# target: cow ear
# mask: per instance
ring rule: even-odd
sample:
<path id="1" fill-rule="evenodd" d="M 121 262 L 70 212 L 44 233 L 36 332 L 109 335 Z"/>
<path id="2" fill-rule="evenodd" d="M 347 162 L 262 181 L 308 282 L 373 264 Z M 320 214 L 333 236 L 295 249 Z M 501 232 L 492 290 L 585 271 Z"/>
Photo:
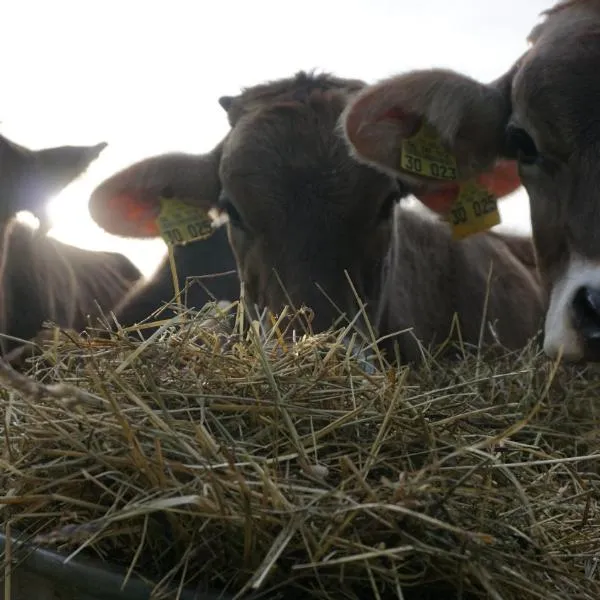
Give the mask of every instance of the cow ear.
<path id="1" fill-rule="evenodd" d="M 242 115 L 244 111 L 244 95 L 240 94 L 235 96 L 221 96 L 218 100 L 220 107 L 226 112 L 228 121 L 231 127 L 235 126 Z"/>
<path id="2" fill-rule="evenodd" d="M 61 146 L 45 148 L 40 150 L 33 150 L 12 141 L 4 136 L 0 135 L 0 164 L 3 170 L 10 173 L 11 191 L 1 199 L 2 209 L 2 219 L 13 216 L 20 211 L 29 211 L 41 221 L 38 233 L 44 235 L 50 229 L 51 224 L 47 211 L 50 200 L 86 171 L 92 162 L 97 159 L 107 146 L 105 142 L 90 146 Z"/>
<path id="3" fill-rule="evenodd" d="M 506 121 L 510 112 L 510 100 L 506 86 L 486 85 L 453 71 L 434 69 L 425 71 L 416 71 L 384 80 L 361 91 L 350 101 L 340 120 L 345 138 L 355 158 L 414 185 L 425 185 L 430 183 L 471 179 L 476 175 L 490 169 L 500 156 L 503 148 Z"/>
<path id="4" fill-rule="evenodd" d="M 519 176 L 517 162 L 510 160 L 497 162 L 492 168 L 478 175 L 474 178 L 477 183 L 489 193 L 499 199 L 511 194 L 518 190 L 522 184 Z M 436 213 L 444 215 L 448 213 L 457 200 L 460 190 L 460 183 L 452 183 L 424 186 L 415 190 L 414 194 L 423 204 Z"/>
<path id="5" fill-rule="evenodd" d="M 95 222 L 108 233 L 122 237 L 145 238 L 154 238 L 160 235 L 157 219 L 161 211 L 161 198 L 175 198 L 200 209 L 208 213 L 217 203 L 221 188 L 218 172 L 222 143 L 211 152 L 203 155 L 196 155 L 181 153 L 172 153 L 154 156 L 133 164 L 105 180 L 92 192 L 89 202 L 90 213 Z"/>
<path id="6" fill-rule="evenodd" d="M 68 146 L 52 147 L 39 150 L 31 150 L 2 138 L 0 142 L 14 164 L 20 164 L 21 168 L 17 170 L 21 177 L 16 193 L 13 195 L 11 208 L 15 213 L 24 210 L 31 212 L 37 217 L 45 228 L 49 228 L 49 222 L 46 211 L 50 200 L 86 171 L 92 162 L 96 160 L 107 146 L 105 142 L 91 146 Z"/>
<path id="7" fill-rule="evenodd" d="M 98 157 L 108 145 L 106 141 L 92 146 L 65 146 L 48 148 L 32 151 L 36 172 L 36 176 L 46 190 L 46 196 L 58 193 L 75 179 L 81 176 Z"/>
<path id="8" fill-rule="evenodd" d="M 234 103 L 235 103 L 236 97 L 232 96 L 223 96 L 219 97 L 218 101 L 221 107 L 227 112 L 228 112 Z"/>
<path id="9" fill-rule="evenodd" d="M 143 190 L 135 189 L 130 189 L 115 193 L 107 193 L 99 187 L 91 195 L 89 206 L 90 213 L 95 223 L 110 234 L 123 237 L 140 238 L 154 238 L 159 236 L 159 231 L 157 221 L 160 211 L 160 194 L 146 194 Z"/>

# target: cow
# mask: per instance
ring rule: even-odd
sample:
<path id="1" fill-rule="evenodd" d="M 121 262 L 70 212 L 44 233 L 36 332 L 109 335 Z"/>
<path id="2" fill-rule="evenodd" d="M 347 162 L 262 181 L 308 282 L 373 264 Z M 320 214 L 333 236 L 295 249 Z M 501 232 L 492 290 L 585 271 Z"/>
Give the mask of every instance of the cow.
<path id="1" fill-rule="evenodd" d="M 456 160 L 457 169 L 462 179 L 477 177 L 483 172 L 496 173 L 507 164 L 513 165 L 513 179 L 523 184 L 528 194 L 537 264 L 547 303 L 543 331 L 544 352 L 553 359 L 563 358 L 566 362 L 600 362 L 600 235 L 600 201 L 595 199 L 600 181 L 600 81 L 596 73 L 600 58 L 600 0 L 565 0 L 542 13 L 543 19 L 528 36 L 529 47 L 502 76 L 487 84 L 448 69 L 416 70 L 382 80 L 358 93 L 348 109 L 346 124 L 355 157 L 387 173 L 427 189 L 423 202 L 441 212 L 447 211 L 447 203 L 440 199 L 443 189 L 432 182 L 398 167 L 400 145 L 419 121 L 426 122 L 436 130 Z"/>
<path id="2" fill-rule="evenodd" d="M 185 290 L 182 300 L 186 307 L 199 309 L 208 302 L 221 300 L 232 302 L 238 299 L 240 294 L 240 285 L 235 258 L 231 249 L 225 228 L 220 226 L 210 238 L 185 245 L 173 245 L 173 255 L 179 290 Z M 218 101 L 227 114 L 229 124 L 233 128 L 242 117 L 249 112 L 273 103 L 306 96 L 312 89 L 343 89 L 353 93 L 366 86 L 366 82 L 360 80 L 336 77 L 326 74 L 300 72 L 296 77 L 271 81 L 244 89 L 238 96 L 221 96 Z M 175 297 L 172 268 L 169 259 L 166 255 L 150 280 L 140 280 L 114 310 L 116 322 L 122 327 L 130 327 L 142 322 L 150 316 L 155 314 L 163 319 L 173 318 L 176 309 L 173 304 L 167 304 Z M 145 192 L 151 184 L 150 173 L 155 165 L 143 161 L 124 168 L 101 182 L 91 194 L 90 206 L 93 217 L 97 198 L 118 198 L 121 203 L 136 203 L 135 190 L 130 185 L 134 179 L 144 178 Z M 147 326 L 135 333 L 145 338 L 155 332 L 157 327 Z M 152 192 L 169 196 L 168 186 L 161 190 L 161 180 L 157 179 L 158 187 L 153 187 Z M 110 228 L 110 233 L 127 237 L 129 231 Z"/>
<path id="3" fill-rule="evenodd" d="M 48 236 L 49 222 L 46 211 L 49 200 L 85 171 L 106 147 L 106 143 L 89 146 L 64 146 L 32 150 L 0 135 L 0 278 L 0 347 L 4 355 L 33 338 L 39 333 L 45 321 L 51 321 L 62 327 L 83 330 L 87 324 L 87 316 L 99 315 L 99 308 L 108 312 L 141 276 L 141 272 L 123 255 L 111 252 L 95 252 L 74 247 Z M 41 228 L 37 231 L 16 220 L 16 212 L 29 211 L 41 219 Z"/>
<path id="4" fill-rule="evenodd" d="M 98 224 L 112 234 L 144 238 L 155 234 L 159 199 L 164 189 L 207 211 L 213 209 L 227 217 L 227 232 L 249 305 L 279 313 L 285 305 L 311 308 L 310 332 L 323 331 L 340 322 L 338 318 L 354 319 L 357 330 L 365 333 L 371 323 L 380 338 L 382 350 L 393 351 L 392 340 L 398 344 L 401 359 L 417 362 L 423 357 L 419 342 L 429 345 L 446 340 L 457 312 L 462 340 L 468 344 L 499 342 L 507 348 L 522 348 L 535 333 L 543 310 L 542 292 L 531 271 L 512 251 L 501 235 L 478 234 L 461 241 L 453 240 L 449 227 L 436 217 L 405 207 L 399 202 L 412 191 L 398 179 L 353 159 L 339 128 L 339 118 L 356 91 L 316 84 L 304 94 L 292 94 L 283 99 L 257 104 L 233 118 L 231 130 L 213 150 L 203 155 L 172 153 L 150 157 L 130 167 L 128 182 L 123 177 L 118 193 L 97 193 L 90 198 L 90 212 Z M 359 300 L 366 303 L 366 313 L 359 312 Z"/>

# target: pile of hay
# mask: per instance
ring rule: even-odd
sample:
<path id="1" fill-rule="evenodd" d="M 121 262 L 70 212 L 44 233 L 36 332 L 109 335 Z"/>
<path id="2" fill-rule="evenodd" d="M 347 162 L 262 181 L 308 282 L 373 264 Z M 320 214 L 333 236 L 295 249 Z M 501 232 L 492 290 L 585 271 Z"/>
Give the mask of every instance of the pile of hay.
<path id="1" fill-rule="evenodd" d="M 560 369 L 532 350 L 488 361 L 473 356 L 451 362 L 430 361 L 418 370 L 385 366 L 368 375 L 334 334 L 307 337 L 287 346 L 276 336 L 265 346 L 252 329 L 245 339 L 233 338 L 224 347 L 221 334 L 198 327 L 198 320 L 167 328 L 142 344 L 132 332 L 107 339 L 63 338 L 46 344 L 45 354 L 32 359 L 25 382 L 3 369 L 0 402 L 2 521 L 27 540 L 69 554 L 89 553 L 151 579 L 159 590 L 200 583 L 231 594 L 281 591 L 286 598 L 485 598 L 508 600 L 599 599 L 600 501 L 600 377 L 576 368 Z"/>

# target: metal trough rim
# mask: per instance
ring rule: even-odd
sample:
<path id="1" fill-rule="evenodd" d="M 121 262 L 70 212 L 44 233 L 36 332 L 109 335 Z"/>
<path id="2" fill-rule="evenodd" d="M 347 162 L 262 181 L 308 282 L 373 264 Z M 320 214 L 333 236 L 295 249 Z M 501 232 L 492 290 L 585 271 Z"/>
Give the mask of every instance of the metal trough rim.
<path id="1" fill-rule="evenodd" d="M 60 585 L 75 586 L 95 600 L 149 600 L 153 586 L 134 575 L 130 576 L 126 585 L 121 588 L 126 575 L 125 571 L 112 565 L 89 559 L 72 558 L 68 563 L 63 562 L 67 556 L 18 540 L 12 535 L 10 541 L 13 553 L 18 559 L 18 563 L 14 568 L 15 572 L 22 569 L 53 581 Z M 180 600 L 232 600 L 233 596 L 216 592 L 196 591 L 184 588 L 179 595 Z M 0 532 L 0 553 L 4 553 L 7 545 L 7 537 Z"/>

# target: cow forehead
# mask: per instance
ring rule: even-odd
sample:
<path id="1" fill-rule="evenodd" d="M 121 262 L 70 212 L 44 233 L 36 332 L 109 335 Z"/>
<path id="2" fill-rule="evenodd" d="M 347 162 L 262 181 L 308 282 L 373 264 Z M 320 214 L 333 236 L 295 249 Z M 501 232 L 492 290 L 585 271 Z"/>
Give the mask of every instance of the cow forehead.
<path id="1" fill-rule="evenodd" d="M 364 87 L 365 83 L 359 80 L 354 80 L 336 77 L 326 73 L 315 75 L 301 72 L 292 77 L 269 82 L 244 89 L 238 99 L 241 105 L 246 105 L 250 108 L 259 108 L 277 100 L 293 100 L 299 98 L 307 98 L 314 92 L 325 92 L 329 90 L 342 90 L 350 92 L 355 92 Z"/>
<path id="2" fill-rule="evenodd" d="M 282 103 L 270 106 L 242 118 L 228 137 L 221 160 L 221 177 L 226 191 L 235 195 L 238 202 L 257 204 L 260 197 L 261 208 L 267 205 L 272 209 L 281 211 L 302 202 L 306 213 L 330 210 L 342 214 L 364 202 L 364 195 L 370 188 L 375 192 L 386 184 L 391 186 L 391 180 L 373 169 L 363 166 L 351 158 L 339 127 L 339 118 L 347 100 L 340 95 L 315 93 L 305 102 Z"/>
<path id="3" fill-rule="evenodd" d="M 536 35 L 533 46 L 522 61 L 514 77 L 512 89 L 513 121 L 529 130 L 542 150 L 549 149 L 560 153 L 569 153 L 576 146 L 596 138 L 600 131 L 594 131 L 594 126 L 600 116 L 600 79 L 597 75 L 600 64 L 600 15 L 587 9 L 587 4 L 574 4 L 580 9 L 563 10 L 549 16 Z"/>

